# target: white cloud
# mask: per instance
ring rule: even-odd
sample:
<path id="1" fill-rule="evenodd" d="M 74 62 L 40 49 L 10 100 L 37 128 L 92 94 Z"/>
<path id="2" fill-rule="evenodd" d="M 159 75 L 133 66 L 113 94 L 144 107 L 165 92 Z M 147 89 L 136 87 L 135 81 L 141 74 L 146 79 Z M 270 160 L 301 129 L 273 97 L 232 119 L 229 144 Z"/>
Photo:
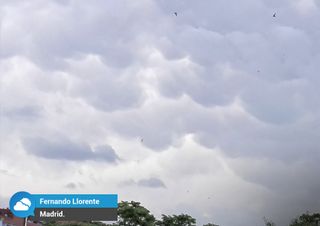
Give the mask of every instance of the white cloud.
<path id="1" fill-rule="evenodd" d="M 30 208 L 31 204 L 31 202 L 28 198 L 24 198 L 19 201 L 21 202 L 25 205 L 29 206 Z"/>
<path id="2" fill-rule="evenodd" d="M 14 205 L 14 210 L 17 211 L 25 211 L 29 210 L 31 203 L 29 199 L 25 198 L 23 198 Z"/>
<path id="3" fill-rule="evenodd" d="M 318 7 L 316 1 L 312 0 L 296 0 L 298 1 L 294 1 L 294 5 L 297 11 L 303 15 L 314 14 L 312 13 L 317 13 Z"/>

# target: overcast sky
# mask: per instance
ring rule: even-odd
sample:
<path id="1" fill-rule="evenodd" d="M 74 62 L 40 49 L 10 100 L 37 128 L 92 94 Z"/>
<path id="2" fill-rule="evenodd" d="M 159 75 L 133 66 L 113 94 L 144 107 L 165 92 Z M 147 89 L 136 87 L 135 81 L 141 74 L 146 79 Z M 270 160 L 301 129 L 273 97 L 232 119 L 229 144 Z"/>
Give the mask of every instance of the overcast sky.
<path id="1" fill-rule="evenodd" d="M 210 222 L 225 226 L 254 226 L 263 224 L 262 218 L 266 216 L 280 225 L 286 225 L 294 217 L 307 211 L 320 212 L 320 168 L 320 2 L 316 0 L 116 0 L 112 1 L 96 0 L 28 0 L 0 0 L 1 33 L 0 38 L 0 102 L 1 110 L 0 133 L 0 206 L 4 207 L 9 197 L 20 189 L 33 193 L 119 193 L 119 199 L 139 201 L 156 215 L 188 213 L 197 219 L 199 225 Z"/>

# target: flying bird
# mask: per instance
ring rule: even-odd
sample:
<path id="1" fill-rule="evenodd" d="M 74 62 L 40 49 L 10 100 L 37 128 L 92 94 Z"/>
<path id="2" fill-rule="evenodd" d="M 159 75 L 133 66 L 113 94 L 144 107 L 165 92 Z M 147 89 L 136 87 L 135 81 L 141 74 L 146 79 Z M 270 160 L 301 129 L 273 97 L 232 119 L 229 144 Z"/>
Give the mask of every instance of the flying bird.
<path id="1" fill-rule="evenodd" d="M 179 15 L 177 13 L 177 12 L 174 12 L 175 16 Z"/>
<path id="2" fill-rule="evenodd" d="M 276 17 L 276 13 L 275 14 L 274 12 L 273 17 Z"/>

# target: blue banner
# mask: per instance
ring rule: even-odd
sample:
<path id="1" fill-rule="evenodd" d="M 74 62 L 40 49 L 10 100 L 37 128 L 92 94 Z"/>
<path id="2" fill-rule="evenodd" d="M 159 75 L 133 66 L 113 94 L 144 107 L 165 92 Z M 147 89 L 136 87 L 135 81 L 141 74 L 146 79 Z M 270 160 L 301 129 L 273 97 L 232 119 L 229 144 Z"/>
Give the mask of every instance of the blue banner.
<path id="1" fill-rule="evenodd" d="M 118 196 L 115 194 L 33 194 L 32 196 L 35 204 L 35 208 L 118 208 Z"/>
<path id="2" fill-rule="evenodd" d="M 16 217 L 23 218 L 31 217 L 37 221 L 46 220 L 92 220 L 115 221 L 117 220 L 118 195 L 114 194 L 31 194 L 24 191 L 14 193 L 9 202 L 10 210 Z"/>

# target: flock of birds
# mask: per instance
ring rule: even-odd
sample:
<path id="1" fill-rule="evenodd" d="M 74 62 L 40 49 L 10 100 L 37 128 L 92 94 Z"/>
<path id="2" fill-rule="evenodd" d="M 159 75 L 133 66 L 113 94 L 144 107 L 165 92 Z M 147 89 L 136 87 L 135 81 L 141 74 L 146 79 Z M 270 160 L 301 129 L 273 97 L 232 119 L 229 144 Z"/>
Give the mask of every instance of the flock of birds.
<path id="1" fill-rule="evenodd" d="M 277 16 L 276 11 L 274 14 L 273 12 L 273 17 L 276 17 Z M 141 137 L 140 142 L 143 143 L 144 141 L 143 137 L 142 139 Z M 175 14 L 173 15 L 178 16 L 178 13 L 176 12 L 173 13 Z M 191 190 L 187 190 L 187 193 L 191 192 L 189 191 Z M 207 197 L 207 199 L 211 199 L 211 197 Z M 257 70 L 258 73 L 260 73 L 260 70 Z M 140 162 L 139 160 L 138 162 Z"/>
<path id="2" fill-rule="evenodd" d="M 175 14 L 173 15 L 178 16 L 178 13 L 176 12 L 173 13 Z M 276 17 L 276 11 L 273 15 L 273 17 Z"/>

